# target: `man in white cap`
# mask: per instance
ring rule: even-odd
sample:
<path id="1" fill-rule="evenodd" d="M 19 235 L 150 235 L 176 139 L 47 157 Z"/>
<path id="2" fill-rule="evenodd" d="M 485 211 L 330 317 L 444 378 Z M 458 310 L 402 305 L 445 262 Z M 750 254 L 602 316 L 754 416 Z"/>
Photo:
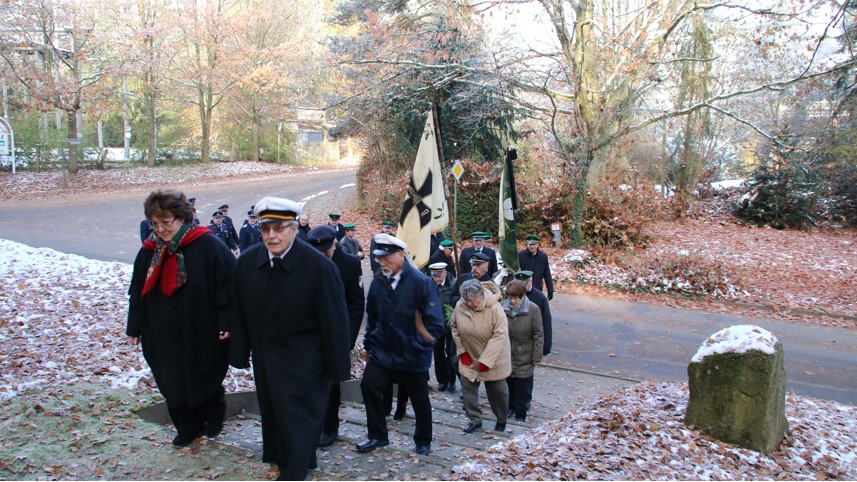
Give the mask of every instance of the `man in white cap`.
<path id="1" fill-rule="evenodd" d="M 276 463 L 280 469 L 279 480 L 305 480 L 308 470 L 317 468 L 316 453 L 332 382 L 345 381 L 350 373 L 349 326 L 343 285 L 333 262 L 306 243 L 296 238 L 300 205 L 286 198 L 266 197 L 255 204 L 264 243 L 252 246 L 239 257 L 235 270 L 233 287 L 237 309 L 237 321 L 230 346 L 230 364 L 238 368 L 247 368 L 251 351 L 262 424 L 263 462 Z"/>
<path id="2" fill-rule="evenodd" d="M 429 271 L 432 279 L 437 288 L 439 298 L 444 314 L 444 333 L 433 346 L 435 373 L 438 384 L 437 391 L 455 391 L 457 377 L 456 348 L 448 321 L 452 311 L 460 297 L 456 287 L 456 278 L 447 272 L 447 262 L 437 262 L 429 265 Z"/>
<path id="3" fill-rule="evenodd" d="M 391 382 L 405 388 L 411 400 L 416 420 L 414 438 L 417 455 L 429 455 L 432 436 L 432 412 L 428 391 L 429 369 L 431 365 L 433 342 L 443 334 L 444 326 L 442 311 L 434 283 L 405 259 L 406 242 L 387 234 L 376 234 L 374 254 L 378 257 L 381 272 L 372 282 L 367 299 L 367 318 L 364 346 L 369 356 L 361 383 L 361 388 L 367 415 L 368 439 L 358 444 L 356 448 L 360 452 L 367 453 L 389 444 L 383 397 L 384 390 Z"/>

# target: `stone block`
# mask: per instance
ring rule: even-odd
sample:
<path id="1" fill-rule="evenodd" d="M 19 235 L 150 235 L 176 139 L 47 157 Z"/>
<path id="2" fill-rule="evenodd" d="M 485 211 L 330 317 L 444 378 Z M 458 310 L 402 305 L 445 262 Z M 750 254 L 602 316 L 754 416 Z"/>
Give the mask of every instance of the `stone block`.
<path id="1" fill-rule="evenodd" d="M 722 330 L 705 341 L 688 366 L 690 396 L 685 418 L 685 424 L 699 429 L 717 439 L 763 453 L 769 453 L 776 449 L 788 432 L 788 423 L 785 417 L 785 395 L 786 379 L 782 344 L 769 332 L 753 325 L 739 325 Z"/>

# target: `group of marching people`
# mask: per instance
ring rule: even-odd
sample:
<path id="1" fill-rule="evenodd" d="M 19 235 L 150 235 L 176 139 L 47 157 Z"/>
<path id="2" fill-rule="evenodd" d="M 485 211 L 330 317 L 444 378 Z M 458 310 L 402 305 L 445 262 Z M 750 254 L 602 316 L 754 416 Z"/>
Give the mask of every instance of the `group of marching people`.
<path id="1" fill-rule="evenodd" d="M 477 390 L 484 381 L 496 420 L 495 430 L 503 431 L 508 417 L 525 420 L 532 394 L 534 367 L 549 350 L 541 309 L 531 298 L 533 272 L 520 271 L 508 282 L 479 281 L 491 260 L 481 251 L 467 257 L 469 272 L 456 281 L 446 262 L 436 261 L 429 266 L 429 276 L 415 268 L 406 255 L 407 244 L 393 235 L 391 222 L 371 240 L 370 261 L 377 268 L 365 299 L 360 262 L 362 250 L 346 253 L 332 212 L 331 222 L 310 229 L 299 204 L 286 198 L 264 197 L 250 210 L 262 240 L 241 250 L 239 257 L 212 230 L 195 223 L 195 209 L 182 192 L 157 189 L 144 201 L 144 214 L 151 227 L 136 258 L 129 291 L 129 309 L 126 333 L 129 343 L 140 344 L 177 432 L 172 444 L 184 448 L 201 436 L 216 437 L 222 431 L 226 407 L 223 384 L 228 367 L 253 368 L 262 422 L 262 460 L 278 465 L 280 480 L 302 480 L 317 466 L 316 449 L 334 444 L 338 438 L 339 383 L 350 378 L 351 356 L 366 312 L 364 344 L 368 357 L 361 384 L 367 420 L 367 438 L 354 448 L 364 454 L 389 444 L 386 419 L 392 383 L 409 396 L 415 414 L 414 453 L 428 456 L 432 439 L 432 414 L 428 382 L 433 353 L 440 390 L 454 391 L 457 379 L 461 383 L 465 410 L 471 422 L 463 429 L 470 434 L 482 426 Z"/>

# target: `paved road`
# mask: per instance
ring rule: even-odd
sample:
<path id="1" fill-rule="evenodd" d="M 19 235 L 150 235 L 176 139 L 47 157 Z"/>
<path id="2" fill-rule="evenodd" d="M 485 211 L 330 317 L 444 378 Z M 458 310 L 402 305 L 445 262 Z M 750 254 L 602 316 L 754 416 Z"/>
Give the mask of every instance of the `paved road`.
<path id="1" fill-rule="evenodd" d="M 80 195 L 72 198 L 7 202 L 0 203 L 0 237 L 36 247 L 49 247 L 63 252 L 77 254 L 93 259 L 132 263 L 140 246 L 139 223 L 143 219 L 142 204 L 150 190 L 135 190 L 113 194 Z M 343 193 L 354 193 L 354 169 L 318 173 L 279 175 L 262 181 L 221 183 L 185 192 L 190 197 L 196 197 L 200 221 L 206 224 L 217 207 L 225 203 L 230 204 L 230 215 L 237 224 L 236 229 L 240 227 L 250 206 L 263 197 L 269 195 L 283 196 L 298 201 L 306 201 L 309 209 L 331 197 L 344 197 Z M 323 213 L 313 213 L 317 217 Z"/>
<path id="2" fill-rule="evenodd" d="M 857 405 L 857 331 L 836 328 L 812 327 L 774 320 L 755 319 L 619 301 L 611 299 L 558 294 L 551 303 L 554 320 L 554 354 L 547 359 L 547 363 L 633 379 L 686 380 L 686 366 L 698 347 L 708 336 L 725 327 L 753 322 L 772 332 L 783 342 L 789 389 L 805 395 Z M 142 202 L 149 191 L 134 191 L 120 194 L 81 196 L 59 202 L 55 200 L 0 203 L 0 237 L 34 246 L 44 246 L 94 259 L 132 263 L 139 246 L 138 228 L 142 215 Z M 283 176 L 250 183 L 227 183 L 192 190 L 202 215 L 207 216 L 223 203 L 228 202 L 235 220 L 240 223 L 248 207 L 265 195 L 278 195 L 307 201 L 307 207 L 319 220 L 330 206 L 342 206 L 353 192 L 354 169 L 327 173 Z M 364 269 L 368 279 L 368 261 L 364 259 Z"/>
<path id="3" fill-rule="evenodd" d="M 784 321 L 704 312 L 580 295 L 557 295 L 551 305 L 554 321 L 554 353 L 546 361 L 559 365 L 636 379 L 673 380 L 687 381 L 687 365 L 699 346 L 707 337 L 724 328 L 739 324 L 755 324 L 773 333 L 783 343 L 788 389 L 800 394 L 857 405 L 857 331 L 839 328 L 803 325 Z"/>

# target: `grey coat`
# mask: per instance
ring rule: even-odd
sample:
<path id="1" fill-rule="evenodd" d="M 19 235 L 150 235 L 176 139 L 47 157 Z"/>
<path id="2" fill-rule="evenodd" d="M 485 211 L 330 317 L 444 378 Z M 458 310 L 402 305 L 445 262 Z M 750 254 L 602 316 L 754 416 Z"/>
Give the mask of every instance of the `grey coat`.
<path id="1" fill-rule="evenodd" d="M 507 299 L 503 304 L 503 308 L 506 314 L 511 348 L 512 378 L 526 378 L 534 375 L 534 364 L 542 361 L 543 352 L 544 334 L 541 313 L 538 306 L 524 297 L 521 306 L 516 315 L 511 315 L 511 307 Z"/>

